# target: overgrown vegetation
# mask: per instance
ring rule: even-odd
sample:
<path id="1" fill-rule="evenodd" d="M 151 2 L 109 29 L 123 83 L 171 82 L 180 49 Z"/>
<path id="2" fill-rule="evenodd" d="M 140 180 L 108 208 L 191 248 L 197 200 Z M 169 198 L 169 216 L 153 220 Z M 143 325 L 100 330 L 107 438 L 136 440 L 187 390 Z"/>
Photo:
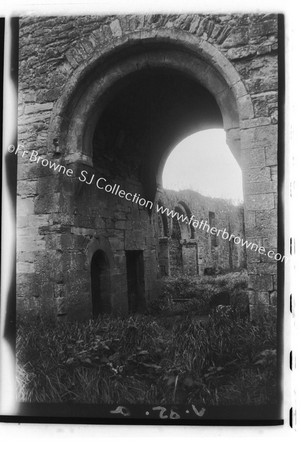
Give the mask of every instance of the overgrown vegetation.
<path id="1" fill-rule="evenodd" d="M 197 314 L 181 313 L 177 319 L 168 320 L 168 314 L 161 313 L 135 316 L 124 319 L 109 316 L 84 323 L 61 323 L 57 325 L 41 322 L 19 325 L 17 339 L 18 397 L 20 401 L 53 402 L 140 404 L 157 403 L 161 404 L 200 403 L 207 405 L 255 405 L 276 403 L 276 317 L 273 311 L 259 318 L 256 322 L 238 314 L 234 305 L 218 308 L 204 323 Z M 195 294 L 195 298 L 210 281 L 183 284 L 180 280 L 166 282 L 166 304 L 170 302 L 167 292 L 187 295 L 188 291 Z M 234 281 L 234 274 L 228 284 L 233 282 L 233 289 L 239 289 L 242 279 Z M 224 288 L 224 280 L 220 278 L 217 285 Z"/>
<path id="2" fill-rule="evenodd" d="M 231 303 L 238 314 L 242 314 L 246 313 L 248 301 L 246 295 L 246 291 L 248 280 L 247 271 L 242 271 L 216 276 L 204 276 L 201 278 L 198 276 L 193 276 L 167 277 L 162 279 L 162 283 L 161 294 L 158 300 L 150 305 L 150 312 L 154 314 L 178 314 L 185 313 L 193 315 L 197 314 L 202 315 L 210 314 L 210 301 L 214 295 L 224 291 L 229 292 L 231 299 Z"/>

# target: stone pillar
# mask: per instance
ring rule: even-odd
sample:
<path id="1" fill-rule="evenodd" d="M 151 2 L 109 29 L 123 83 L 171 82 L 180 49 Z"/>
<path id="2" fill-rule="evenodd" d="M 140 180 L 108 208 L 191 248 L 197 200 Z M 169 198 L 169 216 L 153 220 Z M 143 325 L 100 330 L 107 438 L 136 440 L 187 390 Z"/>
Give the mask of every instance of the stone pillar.
<path id="1" fill-rule="evenodd" d="M 170 271 L 169 250 L 169 238 L 167 237 L 162 237 L 160 238 L 159 239 L 159 259 L 160 275 L 163 276 L 168 276 L 170 275 Z"/>
<path id="2" fill-rule="evenodd" d="M 182 251 L 183 269 L 183 273 L 187 275 L 197 275 L 198 271 L 197 270 L 198 263 L 197 258 L 197 242 L 193 240 L 186 241 L 186 240 L 181 242 L 182 246 Z"/>
<path id="3" fill-rule="evenodd" d="M 244 172 L 245 218 L 245 227 L 246 239 L 253 244 L 247 250 L 247 267 L 249 275 L 249 287 L 250 311 L 252 315 L 275 304 L 277 285 L 277 261 L 267 255 L 269 251 L 277 252 L 277 130 L 277 125 L 273 125 L 268 117 L 245 121 L 241 134 L 242 155 Z M 257 245 L 259 250 L 255 251 Z"/>

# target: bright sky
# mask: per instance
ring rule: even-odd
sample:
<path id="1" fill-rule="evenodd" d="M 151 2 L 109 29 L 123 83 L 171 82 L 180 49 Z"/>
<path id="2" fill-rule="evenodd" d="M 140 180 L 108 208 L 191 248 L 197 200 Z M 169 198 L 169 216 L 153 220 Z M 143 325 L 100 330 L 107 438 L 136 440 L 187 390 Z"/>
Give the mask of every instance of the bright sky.
<path id="1" fill-rule="evenodd" d="M 232 199 L 234 202 L 243 201 L 242 182 L 242 174 L 239 166 L 226 143 L 226 138 L 225 131 L 221 129 L 212 129 L 193 134 L 179 143 L 171 153 L 168 158 L 163 171 L 163 188 L 177 190 L 188 189 L 192 189 L 206 196 L 228 199 Z"/>

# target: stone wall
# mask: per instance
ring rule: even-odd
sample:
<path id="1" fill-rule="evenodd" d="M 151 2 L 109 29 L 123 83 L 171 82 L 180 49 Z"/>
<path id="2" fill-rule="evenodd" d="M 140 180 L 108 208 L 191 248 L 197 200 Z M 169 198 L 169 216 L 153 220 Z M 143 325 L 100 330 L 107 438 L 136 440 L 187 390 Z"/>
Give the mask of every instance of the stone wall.
<path id="1" fill-rule="evenodd" d="M 274 14 L 246 15 L 157 15 L 135 16 L 21 17 L 19 37 L 18 140 L 30 153 L 33 149 L 41 156 L 50 160 L 55 159 L 75 171 L 73 180 L 58 174 L 18 154 L 17 219 L 17 310 L 20 315 L 43 315 L 54 316 L 67 314 L 71 318 L 88 317 L 91 313 L 90 263 L 93 253 L 98 249 L 105 250 L 111 263 L 112 303 L 116 312 L 127 313 L 126 251 L 144 250 L 146 301 L 157 298 L 158 252 L 155 217 L 145 209 L 78 182 L 78 174 L 84 169 L 92 172 L 96 169 L 89 148 L 96 125 L 93 121 L 97 108 L 101 108 L 115 80 L 122 80 L 126 74 L 148 67 L 165 67 L 196 79 L 215 99 L 220 109 L 230 148 L 242 167 L 244 184 L 245 208 L 244 212 L 246 237 L 260 245 L 276 250 L 277 242 L 277 159 L 278 19 Z M 182 117 L 177 125 L 172 123 L 165 141 L 161 131 L 153 135 L 149 129 L 133 149 L 129 147 L 135 132 L 126 139 L 127 148 L 120 151 L 122 155 L 129 154 L 128 160 L 120 160 L 119 173 L 114 173 L 109 161 L 115 150 L 106 154 L 107 165 L 102 175 L 107 171 L 108 181 L 120 183 L 122 189 L 139 193 L 147 199 L 155 200 L 157 175 L 160 171 L 159 162 L 173 143 L 171 136 L 183 125 L 180 133 L 188 135 L 192 130 Z M 250 278 L 249 294 L 252 307 L 270 304 L 275 301 L 277 267 L 275 262 L 260 254 L 247 252 L 247 265 Z M 179 105 L 173 105 L 178 112 L 186 97 L 181 98 L 181 92 L 193 92 L 194 87 L 186 81 L 181 81 L 167 103 L 178 100 Z M 201 120 L 195 112 L 193 132 Z M 203 264 L 213 264 L 214 252 L 208 259 Z M 142 148 L 146 150 L 142 157 L 138 150 Z M 216 115 L 213 103 L 210 111 Z M 131 171 L 135 165 L 137 170 L 133 175 Z M 186 112 L 189 117 L 189 103 Z M 117 138 L 122 142 L 122 134 Z"/>

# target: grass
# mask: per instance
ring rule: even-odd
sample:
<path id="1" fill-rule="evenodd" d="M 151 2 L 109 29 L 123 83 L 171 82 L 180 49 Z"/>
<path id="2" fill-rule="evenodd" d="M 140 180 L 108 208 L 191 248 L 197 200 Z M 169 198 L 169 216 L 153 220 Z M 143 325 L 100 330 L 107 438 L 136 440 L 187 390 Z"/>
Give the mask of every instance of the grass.
<path id="1" fill-rule="evenodd" d="M 158 404 L 201 403 L 205 405 L 248 405 L 275 404 L 277 399 L 276 356 L 276 314 L 272 312 L 259 318 L 256 322 L 237 314 L 236 305 L 218 309 L 204 323 L 195 312 L 182 312 L 176 319 L 162 312 L 125 318 L 108 316 L 82 323 L 65 323 L 53 324 L 40 321 L 28 324 L 19 323 L 17 339 L 18 400 L 30 402 L 67 402 L 104 404 Z M 166 289 L 177 291 L 179 295 L 187 295 L 187 289 L 207 291 L 209 282 L 175 286 L 168 280 Z M 231 276 L 227 288 L 232 283 L 237 292 L 245 282 L 237 276 Z M 220 288 L 225 288 L 222 277 L 216 285 Z M 171 300 L 165 295 L 166 305 Z"/>

